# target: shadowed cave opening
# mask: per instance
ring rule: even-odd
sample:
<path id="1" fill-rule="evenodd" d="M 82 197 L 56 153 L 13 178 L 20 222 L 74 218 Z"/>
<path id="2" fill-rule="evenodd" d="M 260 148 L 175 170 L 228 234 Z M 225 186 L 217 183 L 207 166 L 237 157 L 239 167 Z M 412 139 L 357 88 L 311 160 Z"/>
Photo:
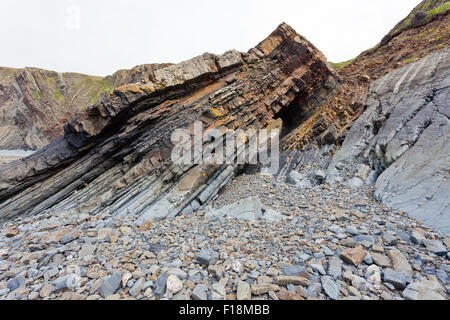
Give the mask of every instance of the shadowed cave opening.
<path id="1" fill-rule="evenodd" d="M 312 114 L 303 106 L 305 105 L 299 102 L 305 100 L 300 97 L 298 97 L 291 102 L 288 106 L 283 108 L 275 115 L 274 120 L 282 119 L 282 129 L 280 135 L 281 139 L 282 138 L 290 133 L 297 128 L 307 120 Z"/>

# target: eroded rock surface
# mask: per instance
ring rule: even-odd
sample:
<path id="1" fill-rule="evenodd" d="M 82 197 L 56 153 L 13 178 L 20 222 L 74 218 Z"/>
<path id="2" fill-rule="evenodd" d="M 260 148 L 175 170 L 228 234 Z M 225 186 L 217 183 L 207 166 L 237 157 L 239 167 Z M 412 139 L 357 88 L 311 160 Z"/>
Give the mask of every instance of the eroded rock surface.
<path id="1" fill-rule="evenodd" d="M 375 194 L 376 198 L 384 203 L 407 212 L 416 218 L 447 233 L 450 233 L 450 200 L 447 195 L 450 194 L 450 120 L 450 101 L 449 94 L 450 54 L 446 51 L 430 54 L 418 62 L 410 64 L 390 73 L 372 84 L 367 104 L 367 111 L 354 123 L 341 148 L 334 157 L 329 170 L 349 168 L 360 181 L 374 182 L 370 176 L 371 172 L 377 176 Z"/>
<path id="2" fill-rule="evenodd" d="M 146 82 L 150 80 L 156 70 L 171 65 L 169 64 L 150 64 L 138 66 L 130 70 L 120 70 L 110 76 L 104 78 L 75 73 L 62 73 L 34 68 L 19 69 L 0 67 L 0 149 L 12 150 L 17 149 L 36 150 L 63 136 L 64 132 L 64 125 L 87 107 L 100 99 L 103 93 L 108 93 L 116 87 L 127 83 Z"/>
<path id="3" fill-rule="evenodd" d="M 0 168 L 0 216 L 5 219 L 24 214 L 36 214 L 48 210 L 98 213 L 104 211 L 117 215 L 139 214 L 138 226 L 152 219 L 161 219 L 201 208 L 215 198 L 218 192 L 235 174 L 238 165 L 211 164 L 178 166 L 171 161 L 170 157 L 173 146 L 170 139 L 173 130 L 183 128 L 192 133 L 194 121 L 201 120 L 203 128 L 255 129 L 268 127 L 287 108 L 300 108 L 305 102 L 331 83 L 335 83 L 332 70 L 321 53 L 286 24 L 282 24 L 269 37 L 247 53 L 229 51 L 222 55 L 205 54 L 177 65 L 171 65 L 154 71 L 150 81 L 125 85 L 116 89 L 112 94 L 95 104 L 65 126 L 65 136 L 22 161 Z"/>

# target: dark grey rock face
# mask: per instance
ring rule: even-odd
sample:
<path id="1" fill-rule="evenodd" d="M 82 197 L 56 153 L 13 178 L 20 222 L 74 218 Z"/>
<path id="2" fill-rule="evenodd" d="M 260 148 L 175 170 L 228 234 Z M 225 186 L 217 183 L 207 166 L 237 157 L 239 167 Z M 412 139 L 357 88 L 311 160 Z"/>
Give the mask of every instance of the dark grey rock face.
<path id="1" fill-rule="evenodd" d="M 352 127 L 341 148 L 333 158 L 328 171 L 345 168 L 355 175 L 362 163 L 367 165 L 379 174 L 375 187 L 375 198 L 387 205 L 405 211 L 415 218 L 446 233 L 450 234 L 450 158 L 450 99 L 449 95 L 450 79 L 450 54 L 445 51 L 432 54 L 417 62 L 395 70 L 372 84 L 367 102 L 367 109 Z"/>

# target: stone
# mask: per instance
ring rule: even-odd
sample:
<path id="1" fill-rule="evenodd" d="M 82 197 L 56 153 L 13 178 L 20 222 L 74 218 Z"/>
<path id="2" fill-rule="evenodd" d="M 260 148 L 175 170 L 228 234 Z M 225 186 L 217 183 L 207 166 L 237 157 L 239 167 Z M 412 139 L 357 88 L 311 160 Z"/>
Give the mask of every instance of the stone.
<path id="1" fill-rule="evenodd" d="M 287 276 L 279 275 L 278 277 L 277 275 L 275 282 L 276 284 L 281 286 L 285 286 L 290 284 L 295 285 L 309 286 L 310 284 L 309 278 L 308 280 L 307 278 L 300 276 Z"/>
<path id="2" fill-rule="evenodd" d="M 282 300 L 304 300 L 304 298 L 300 295 L 296 293 L 291 292 L 285 289 L 281 289 L 277 294 L 277 299 Z"/>
<path id="3" fill-rule="evenodd" d="M 375 253 L 384 253 L 384 249 L 383 246 L 377 245 L 373 245 L 372 247 L 372 251 Z"/>
<path id="4" fill-rule="evenodd" d="M 450 237 L 447 237 L 443 242 L 447 247 L 448 248 L 450 248 Z"/>
<path id="5" fill-rule="evenodd" d="M 81 248 L 82 249 L 78 252 L 78 256 L 81 258 L 83 258 L 87 256 L 91 256 L 95 254 L 97 247 L 94 245 L 86 245 Z"/>
<path id="6" fill-rule="evenodd" d="M 384 245 L 390 246 L 395 245 L 397 243 L 397 239 L 396 235 L 392 232 L 391 231 L 387 231 L 382 234 L 383 242 L 386 244 Z"/>
<path id="7" fill-rule="evenodd" d="M 307 187 L 311 186 L 311 184 L 307 178 L 302 174 L 299 172 L 295 170 L 292 170 L 288 173 L 287 178 L 287 182 L 291 184 L 295 185 L 299 187 Z"/>
<path id="8" fill-rule="evenodd" d="M 62 244 L 64 245 L 73 241 L 79 238 L 79 237 L 81 233 L 80 231 L 75 229 L 68 233 L 62 236 L 61 241 Z"/>
<path id="9" fill-rule="evenodd" d="M 12 238 L 18 235 L 20 231 L 19 230 L 14 228 L 11 228 L 6 230 L 5 235 L 8 238 Z"/>
<path id="10" fill-rule="evenodd" d="M 390 250 L 389 252 L 388 250 L 388 255 L 390 258 L 392 262 L 394 270 L 399 271 L 400 271 L 407 274 L 412 275 L 412 269 L 405 256 L 398 250 Z"/>
<path id="11" fill-rule="evenodd" d="M 114 274 L 106 277 L 103 281 L 101 285 L 98 289 L 98 291 L 103 298 L 105 298 L 116 293 L 116 292 L 120 287 L 120 286 L 122 279 L 120 273 L 116 272 Z"/>
<path id="12" fill-rule="evenodd" d="M 364 250 L 362 246 L 358 246 L 355 248 L 347 249 L 342 252 L 341 251 L 340 257 L 342 260 L 346 262 L 355 266 L 359 266 L 363 261 L 366 255 L 366 251 Z"/>
<path id="13" fill-rule="evenodd" d="M 283 268 L 281 271 L 282 274 L 288 276 L 299 276 L 308 277 L 309 275 L 305 268 L 303 266 L 299 265 L 295 265 L 291 266 L 288 266 Z"/>
<path id="14" fill-rule="evenodd" d="M 322 286 L 321 282 L 313 282 L 315 283 L 310 283 L 312 284 L 308 287 L 307 292 L 308 297 L 313 298 L 318 298 L 322 291 Z"/>
<path id="15" fill-rule="evenodd" d="M 274 223 L 286 220 L 286 217 L 282 214 L 276 211 L 269 208 L 265 208 L 263 209 L 263 213 L 261 219 L 261 220 L 270 223 Z"/>
<path id="16" fill-rule="evenodd" d="M 39 293 L 37 292 L 31 292 L 28 296 L 28 300 L 37 300 L 39 297 Z"/>
<path id="17" fill-rule="evenodd" d="M 426 238 L 420 233 L 416 232 L 412 232 L 410 238 L 411 242 L 412 242 L 417 245 L 421 245 Z"/>
<path id="18" fill-rule="evenodd" d="M 361 234 L 358 235 L 353 237 L 353 240 L 360 243 L 364 245 L 365 242 L 370 243 L 370 245 L 376 244 L 375 243 L 374 238 L 372 236 Z"/>
<path id="19" fill-rule="evenodd" d="M 242 264 L 239 260 L 234 260 L 232 263 L 231 267 L 233 271 L 237 273 L 237 274 L 241 274 L 243 272 L 244 268 Z"/>
<path id="20" fill-rule="evenodd" d="M 122 276 L 122 287 L 126 287 L 126 286 L 128 282 L 132 277 L 132 275 L 129 271 L 125 272 Z"/>
<path id="21" fill-rule="evenodd" d="M 173 275 L 169 275 L 167 279 L 166 285 L 167 289 L 168 290 L 175 294 L 182 290 L 183 286 L 183 284 L 182 282 L 177 276 Z"/>
<path id="22" fill-rule="evenodd" d="M 273 278 L 268 276 L 259 276 L 257 281 L 259 282 L 257 283 L 274 283 Z"/>
<path id="23" fill-rule="evenodd" d="M 110 235 L 111 235 L 113 230 L 110 228 L 101 228 L 103 229 L 98 230 L 97 236 L 97 240 L 101 241 L 105 241 L 109 239 Z"/>
<path id="24" fill-rule="evenodd" d="M 198 284 L 194 289 L 192 292 L 191 297 L 195 300 L 207 300 L 207 296 L 208 288 L 206 285 L 202 284 Z"/>
<path id="25" fill-rule="evenodd" d="M 177 276 L 180 280 L 186 280 L 188 278 L 188 274 L 184 271 L 178 268 L 171 268 L 167 271 L 167 275 L 173 275 Z"/>
<path id="26" fill-rule="evenodd" d="M 342 234 L 344 232 L 342 228 L 336 225 L 332 225 L 328 227 L 328 230 L 334 233 L 338 234 Z"/>
<path id="27" fill-rule="evenodd" d="M 323 276 L 322 278 L 321 276 L 321 281 L 322 287 L 325 293 L 330 299 L 334 300 L 338 300 L 340 296 L 339 290 L 338 287 L 331 277 L 327 276 Z"/>
<path id="28" fill-rule="evenodd" d="M 215 264 L 218 260 L 218 255 L 217 253 L 210 250 L 201 250 L 196 259 L 199 263 L 209 265 Z"/>
<path id="29" fill-rule="evenodd" d="M 248 283 L 241 281 L 239 281 L 237 286 L 237 290 L 236 299 L 239 300 L 251 300 L 251 291 L 250 286 Z"/>
<path id="30" fill-rule="evenodd" d="M 348 181 L 348 186 L 353 189 L 357 189 L 361 188 L 364 184 L 364 181 L 357 177 L 355 177 Z"/>
<path id="31" fill-rule="evenodd" d="M 68 300 L 79 301 L 86 300 L 86 297 L 81 294 L 76 293 L 72 292 L 64 292 L 61 297 L 62 300 Z"/>
<path id="32" fill-rule="evenodd" d="M 423 245 L 424 244 L 426 248 L 435 254 L 439 256 L 444 256 L 446 255 L 448 251 L 441 241 L 437 240 L 430 240 L 426 239 L 424 240 L 423 241 Z"/>
<path id="33" fill-rule="evenodd" d="M 424 280 L 419 282 L 415 282 L 408 285 L 401 295 L 408 300 L 446 300 L 446 292 L 438 282 L 429 280 Z"/>
<path id="34" fill-rule="evenodd" d="M 263 206 L 259 198 L 255 197 L 250 197 L 217 210 L 212 211 L 207 213 L 205 217 L 223 217 L 229 219 L 238 219 L 250 221 L 254 221 L 262 219 L 263 213 Z"/>
<path id="35" fill-rule="evenodd" d="M 219 265 L 214 265 L 216 266 L 209 266 L 208 269 L 208 273 L 212 275 L 212 276 L 218 280 L 220 280 L 224 275 L 224 267 Z"/>
<path id="36" fill-rule="evenodd" d="M 368 178 L 370 171 L 371 173 L 371 168 L 369 166 L 362 164 L 360 166 L 359 164 L 358 170 L 356 176 L 362 180 L 364 181 Z"/>
<path id="37" fill-rule="evenodd" d="M 319 273 L 321 275 L 326 275 L 326 273 L 324 267 L 320 264 L 310 264 L 311 268 L 315 271 Z"/>
<path id="38" fill-rule="evenodd" d="M 134 297 L 139 295 L 141 293 L 143 284 L 144 284 L 144 280 L 145 279 L 141 278 L 136 281 L 135 281 L 133 285 L 129 291 L 129 294 Z"/>
<path id="39" fill-rule="evenodd" d="M 389 258 L 382 254 L 372 252 L 371 255 L 373 262 L 377 265 L 381 267 L 390 267 L 391 265 Z"/>
<path id="40" fill-rule="evenodd" d="M 44 284 L 40 290 L 39 295 L 41 298 L 45 298 L 48 297 L 53 290 L 53 285 L 46 283 L 48 284 Z"/>
<path id="41" fill-rule="evenodd" d="M 165 275 L 161 274 L 162 275 L 159 275 L 156 281 L 154 288 L 154 294 L 157 296 L 163 296 L 166 291 L 166 285 L 168 277 L 169 276 Z"/>
<path id="42" fill-rule="evenodd" d="M 360 292 L 364 292 L 367 291 L 368 287 L 368 285 L 365 279 L 361 277 L 354 275 L 352 275 L 351 282 L 352 286 Z"/>
<path id="43" fill-rule="evenodd" d="M 257 295 L 256 296 L 268 293 L 268 292 L 273 291 L 275 292 L 280 290 L 280 288 L 278 285 L 274 284 L 264 283 L 260 283 L 262 284 L 257 284 L 251 287 L 251 291 L 253 295 Z"/>
<path id="44" fill-rule="evenodd" d="M 152 218 L 148 220 L 142 223 L 143 224 L 139 227 L 139 231 L 141 232 L 144 232 L 148 230 L 152 227 L 154 222 L 154 218 Z"/>
<path id="45" fill-rule="evenodd" d="M 226 290 L 224 286 L 218 283 L 216 283 L 211 286 L 210 295 L 211 295 L 210 300 L 226 300 Z"/>
<path id="46" fill-rule="evenodd" d="M 385 271 L 384 269 L 384 274 L 383 279 L 385 283 L 389 283 L 391 284 L 397 289 L 401 290 L 405 288 L 408 284 L 412 282 L 412 277 L 407 274 L 397 271 L 395 271 L 391 269 L 386 269 Z"/>
<path id="47" fill-rule="evenodd" d="M 332 276 L 335 280 L 337 280 L 341 278 L 342 270 L 342 264 L 340 259 L 336 257 L 331 257 L 328 262 L 328 275 Z"/>
<path id="48" fill-rule="evenodd" d="M 373 260 L 370 253 L 368 251 L 367 253 L 363 261 L 364 261 L 365 264 L 370 265 L 373 263 Z"/>
<path id="49" fill-rule="evenodd" d="M 13 291 L 25 284 L 26 279 L 22 276 L 17 276 L 9 280 L 7 284 L 7 288 L 11 291 Z"/>
<path id="50" fill-rule="evenodd" d="M 350 234 L 351 235 L 355 236 L 359 235 L 359 232 L 357 228 L 352 226 L 347 226 L 346 228 L 346 232 Z"/>

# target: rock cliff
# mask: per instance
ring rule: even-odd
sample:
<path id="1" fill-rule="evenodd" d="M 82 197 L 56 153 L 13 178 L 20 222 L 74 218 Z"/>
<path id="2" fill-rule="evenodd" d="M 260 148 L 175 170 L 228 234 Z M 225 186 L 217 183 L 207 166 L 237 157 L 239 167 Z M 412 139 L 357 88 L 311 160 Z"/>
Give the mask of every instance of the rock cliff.
<path id="1" fill-rule="evenodd" d="M 107 81 L 114 90 L 99 96 L 98 102 L 81 105 L 71 121 L 64 125 L 64 135 L 30 156 L 0 168 L 0 299 L 111 300 L 115 299 L 234 300 L 326 300 L 448 300 L 450 291 L 450 238 L 440 231 L 449 232 L 449 131 L 449 35 L 448 2 L 425 0 L 377 46 L 334 71 L 316 48 L 286 24 L 280 25 L 270 36 L 248 52 L 229 51 L 221 55 L 206 54 L 176 65 L 141 65 L 98 81 Z M 253 174 L 260 164 L 243 166 L 235 164 L 239 149 L 223 164 L 215 161 L 184 165 L 173 162 L 171 133 L 180 127 L 200 145 L 209 146 L 214 142 L 195 135 L 197 120 L 202 128 L 220 128 L 218 139 L 246 139 L 226 135 L 226 129 L 281 128 L 281 166 L 277 174 Z M 18 156 L 15 152 L 6 151 L 0 156 Z"/>
<path id="2" fill-rule="evenodd" d="M 449 97 L 448 45 L 450 41 L 450 28 L 447 9 L 440 11 L 435 10 L 443 7 L 442 1 L 435 1 L 428 9 L 436 14 L 426 16 L 423 21 L 392 33 L 373 49 L 364 52 L 353 61 L 337 71 L 342 84 L 337 86 L 316 110 L 316 114 L 291 132 L 285 139 L 283 145 L 289 156 L 282 173 L 288 179 L 294 180 L 296 185 L 309 186 L 324 180 L 343 182 L 355 189 L 361 187 L 364 183 L 375 184 L 375 197 L 387 205 L 406 211 L 417 219 L 450 234 L 449 202 L 446 196 L 450 187 L 448 148 L 449 129 L 448 125 Z M 424 1 L 409 17 L 419 16 L 428 1 Z M 292 169 L 304 173 L 290 177 Z M 300 148 L 303 152 L 295 151 Z"/>
<path id="3" fill-rule="evenodd" d="M 211 201 L 223 185 L 232 178 L 238 168 L 236 164 L 224 165 L 215 164 L 179 167 L 172 162 L 170 156 L 173 146 L 170 140 L 173 129 L 184 128 L 191 132 L 194 121 L 200 120 L 204 128 L 226 127 L 230 129 L 267 128 L 277 118 L 285 119 L 285 114 L 314 112 L 314 104 L 304 111 L 302 107 L 309 100 L 328 93 L 323 88 L 331 89 L 335 82 L 333 71 L 322 54 L 312 45 L 286 24 L 282 24 L 267 38 L 247 53 L 229 51 L 222 55 L 205 54 L 185 62 L 155 70 L 147 83 L 135 83 L 122 86 L 87 109 L 65 126 L 65 136 L 30 156 L 9 166 L 0 167 L 0 216 L 4 219 L 23 214 L 36 214 L 49 209 L 61 211 L 69 210 L 95 212 L 106 210 L 112 214 L 139 216 L 137 225 L 152 219 L 159 219 L 198 209 Z"/>
<path id="4" fill-rule="evenodd" d="M 389 205 L 406 211 L 416 218 L 450 234 L 449 200 L 447 196 L 450 190 L 449 160 L 450 154 L 450 129 L 449 125 L 450 103 L 449 95 L 450 54 L 445 51 L 432 54 L 415 63 L 401 67 L 376 81 L 371 85 L 367 102 L 367 109 L 353 125 L 342 146 L 333 159 L 330 169 L 350 167 L 356 175 L 358 169 L 366 174 L 359 174 L 358 178 L 363 179 L 356 183 L 361 185 L 372 170 L 368 183 L 373 183 L 377 175 L 375 194 L 376 198 Z"/>
<path id="5" fill-rule="evenodd" d="M 140 65 L 130 70 L 121 70 L 104 78 L 74 73 L 60 73 L 34 68 L 17 69 L 0 67 L 0 149 L 14 150 L 21 149 L 36 150 L 45 146 L 63 135 L 63 126 L 85 108 L 98 100 L 103 93 L 107 93 L 116 87 L 128 83 L 135 82 L 148 81 L 154 71 L 169 64 Z"/>

